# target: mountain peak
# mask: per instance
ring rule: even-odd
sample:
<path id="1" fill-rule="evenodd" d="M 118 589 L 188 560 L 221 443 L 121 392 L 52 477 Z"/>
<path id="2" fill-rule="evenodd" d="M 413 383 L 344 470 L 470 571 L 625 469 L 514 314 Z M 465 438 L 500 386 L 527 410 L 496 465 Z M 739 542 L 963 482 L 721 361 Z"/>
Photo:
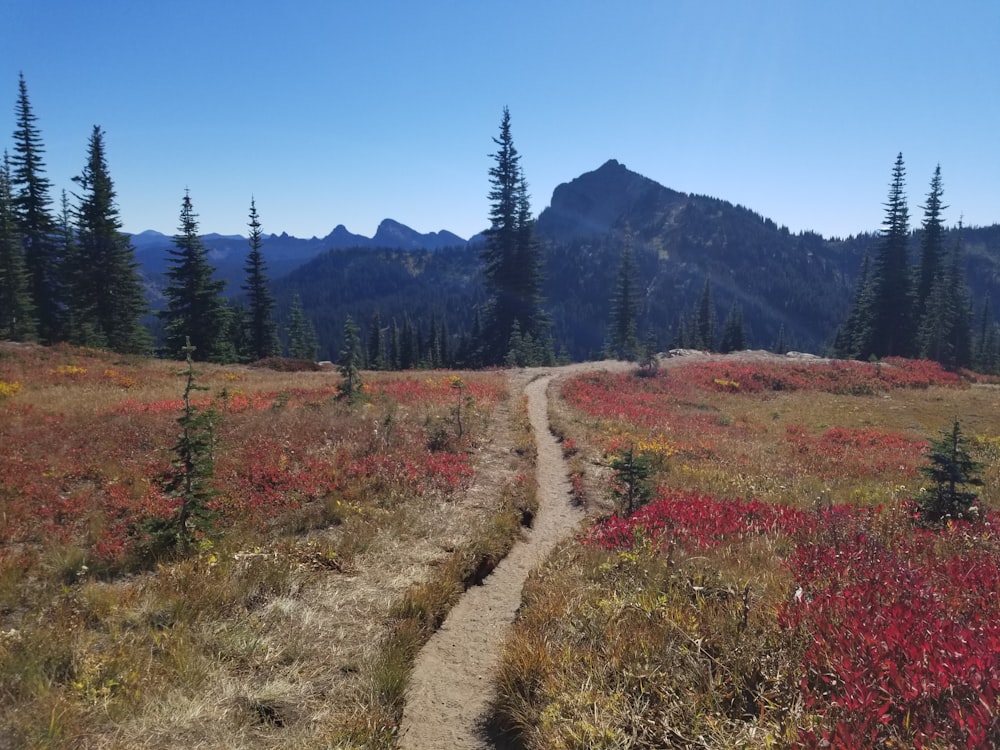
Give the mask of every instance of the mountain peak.
<path id="1" fill-rule="evenodd" d="M 550 206 L 541 213 L 538 219 L 539 232 L 555 239 L 566 240 L 576 237 L 606 234 L 629 219 L 639 205 L 672 203 L 685 196 L 632 171 L 616 160 L 610 159 L 597 169 L 583 174 L 569 182 L 555 187 Z"/>

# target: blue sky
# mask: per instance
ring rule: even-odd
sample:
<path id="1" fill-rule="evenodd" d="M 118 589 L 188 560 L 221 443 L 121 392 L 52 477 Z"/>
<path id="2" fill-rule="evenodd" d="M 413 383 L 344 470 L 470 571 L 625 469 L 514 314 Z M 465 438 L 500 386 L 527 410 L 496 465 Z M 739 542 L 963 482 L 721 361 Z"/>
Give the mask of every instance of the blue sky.
<path id="1" fill-rule="evenodd" d="M 324 237 L 337 223 L 368 237 L 387 216 L 423 232 L 447 229 L 467 238 L 488 224 L 487 176 L 502 110 L 507 105 L 536 215 L 549 203 L 553 188 L 613 158 L 668 187 L 740 203 L 792 229 L 841 236 L 880 227 L 895 154 L 904 153 L 911 215 L 917 223 L 935 164 L 942 166 L 947 222 L 983 225 L 1000 221 L 1000 10 L 999 2 L 698 0 L 455 1 L 223 0 L 4 0 L 0 5 L 0 147 L 11 148 L 19 71 L 23 72 L 46 150 L 45 161 L 55 198 L 83 168 L 91 126 L 101 125 L 125 230 L 176 232 L 182 195 L 189 188 L 202 231 L 245 234 L 250 197 L 254 195 L 265 231 Z"/>

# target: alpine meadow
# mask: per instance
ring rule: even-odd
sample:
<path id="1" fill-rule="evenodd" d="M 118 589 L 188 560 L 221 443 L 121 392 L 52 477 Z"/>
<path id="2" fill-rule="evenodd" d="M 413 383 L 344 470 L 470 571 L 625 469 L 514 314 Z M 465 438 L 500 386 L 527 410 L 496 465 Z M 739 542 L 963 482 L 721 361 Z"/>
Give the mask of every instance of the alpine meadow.
<path id="1" fill-rule="evenodd" d="M 881 230 L 837 237 L 792 230 L 742 205 L 666 187 L 612 159 L 559 185 L 536 217 L 529 188 L 533 165 L 510 107 L 500 106 L 498 129 L 482 136 L 483 230 L 466 240 L 446 230 L 424 234 L 386 218 L 371 239 L 338 226 L 323 239 L 270 232 L 267 201 L 247 190 L 244 237 L 202 231 L 197 187 L 177 191 L 177 233 L 124 232 L 109 134 L 95 124 L 70 185 L 59 191 L 47 176 L 44 135 L 23 74 L 17 80 L 12 136 L 0 173 L 0 749 L 283 748 L 606 750 L 657 748 L 1000 748 L 1000 368 L 1000 225 L 970 226 L 948 213 L 947 164 L 936 165 L 912 210 L 904 153 L 888 154 Z"/>

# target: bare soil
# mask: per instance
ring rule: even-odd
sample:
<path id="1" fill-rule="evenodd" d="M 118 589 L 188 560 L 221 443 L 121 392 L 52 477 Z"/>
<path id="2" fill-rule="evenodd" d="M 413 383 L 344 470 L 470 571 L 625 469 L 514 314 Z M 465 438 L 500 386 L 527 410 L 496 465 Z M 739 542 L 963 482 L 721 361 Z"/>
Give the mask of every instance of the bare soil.
<path id="1" fill-rule="evenodd" d="M 499 648 L 521 602 L 521 590 L 530 571 L 543 562 L 559 542 L 571 534 L 585 516 L 571 501 L 568 470 L 558 443 L 548 428 L 549 391 L 561 380 L 583 372 L 628 370 L 635 364 L 608 361 L 576 364 L 564 367 L 530 369 L 510 372 L 512 394 L 523 392 L 527 395 L 529 416 L 537 449 L 538 512 L 532 528 L 482 584 L 468 590 L 421 652 L 414 666 L 398 744 L 401 750 L 504 750 L 508 745 L 491 731 L 488 709 L 493 693 L 492 675 L 499 658 Z M 698 358 L 749 361 L 776 359 L 798 359 L 821 360 L 813 355 L 792 353 L 783 356 L 761 351 L 742 351 L 723 356 L 679 349 L 660 361 L 660 367 L 673 367 Z M 511 442 L 502 425 L 497 424 L 493 449 L 504 451 Z"/>
<path id="2" fill-rule="evenodd" d="M 503 746 L 502 741 L 490 736 L 488 707 L 492 694 L 492 674 L 498 660 L 499 646 L 520 605 L 522 587 L 530 571 L 541 563 L 561 540 L 573 532 L 583 517 L 583 511 L 571 504 L 568 472 L 559 446 L 548 428 L 548 391 L 554 380 L 588 370 L 624 369 L 628 364 L 607 362 L 571 366 L 550 370 L 541 369 L 512 372 L 511 390 L 527 394 L 528 411 L 537 450 L 536 470 L 539 510 L 531 529 L 526 531 L 525 537 L 481 584 L 468 590 L 421 652 L 415 664 L 403 718 L 399 747 L 403 750 L 439 750 L 444 748 L 486 750 Z"/>

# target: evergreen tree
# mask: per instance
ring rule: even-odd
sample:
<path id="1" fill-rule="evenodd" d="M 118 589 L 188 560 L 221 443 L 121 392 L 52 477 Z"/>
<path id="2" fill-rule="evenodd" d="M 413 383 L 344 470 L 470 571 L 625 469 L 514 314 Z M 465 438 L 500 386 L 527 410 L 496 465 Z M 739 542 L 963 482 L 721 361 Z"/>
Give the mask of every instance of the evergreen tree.
<path id="1" fill-rule="evenodd" d="M 905 193 L 905 168 L 901 152 L 894 165 L 879 247 L 872 271 L 872 292 L 871 343 L 859 351 L 860 358 L 895 356 L 912 356 L 913 350 L 914 326 L 912 312 L 913 308 L 910 287 L 910 271 L 908 263 L 909 219 Z"/>
<path id="2" fill-rule="evenodd" d="M 229 361 L 246 363 L 255 360 L 250 340 L 250 333 L 247 323 L 250 315 L 250 311 L 242 300 L 226 300 L 226 329 L 223 361 Z M 277 356 L 281 352 L 278 350 L 273 356 Z"/>
<path id="3" fill-rule="evenodd" d="M 715 350 L 715 311 L 712 297 L 710 280 L 706 278 L 705 284 L 695 312 L 693 348 L 708 351 Z"/>
<path id="4" fill-rule="evenodd" d="M 398 370 L 402 369 L 401 362 L 402 336 L 401 330 L 396 319 L 393 318 L 391 329 L 391 370 Z"/>
<path id="5" fill-rule="evenodd" d="M 315 361 L 318 354 L 318 347 L 316 339 L 315 329 L 312 323 L 305 315 L 300 296 L 296 291 L 292 299 L 287 328 L 288 346 L 289 356 L 296 359 Z"/>
<path id="6" fill-rule="evenodd" d="M 746 332 L 742 307 L 734 300 L 723 326 L 723 331 L 719 349 L 722 354 L 746 349 Z"/>
<path id="7" fill-rule="evenodd" d="M 248 360 L 254 361 L 280 355 L 280 344 L 273 316 L 275 304 L 273 296 L 268 286 L 267 265 L 261 250 L 263 243 L 261 226 L 254 199 L 252 197 L 249 216 L 249 235 L 248 240 L 250 248 L 245 265 L 246 280 L 241 288 L 248 294 L 248 309 L 244 318 L 245 322 Z"/>
<path id="8" fill-rule="evenodd" d="M 789 350 L 789 344 L 787 338 L 786 330 L 784 324 L 780 324 L 776 339 L 772 347 L 772 352 L 778 354 L 787 354 Z"/>
<path id="9" fill-rule="evenodd" d="M 385 330 L 382 326 L 380 312 L 376 309 L 373 313 L 369 330 L 368 343 L 368 365 L 371 370 L 380 370 L 387 369 L 388 365 L 387 351 L 385 335 Z"/>
<path id="10" fill-rule="evenodd" d="M 166 337 L 165 347 L 168 355 L 176 358 L 183 355 L 185 344 L 189 337 L 193 346 L 195 359 L 221 360 L 225 350 L 224 342 L 227 322 L 226 307 L 221 295 L 226 282 L 213 279 L 213 269 L 207 258 L 207 249 L 199 238 L 197 219 L 189 194 L 185 192 L 181 207 L 179 232 L 174 238 L 174 248 L 169 251 L 170 266 L 166 272 L 168 282 L 165 292 L 167 302 L 166 309 L 160 313 L 163 320 Z"/>
<path id="11" fill-rule="evenodd" d="M 9 160 L 5 151 L 3 162 L 0 166 L 0 339 L 16 341 L 30 341 L 36 337 L 36 326 L 30 288 L 30 279 L 24 260 L 21 238 L 18 228 L 11 191 Z"/>
<path id="12" fill-rule="evenodd" d="M 16 109 L 16 129 L 13 134 L 14 150 L 11 160 L 11 188 L 25 262 L 30 281 L 30 289 L 40 338 L 45 342 L 51 343 L 62 339 L 62 292 L 60 260 L 55 239 L 56 223 L 51 213 L 50 182 L 44 175 L 45 171 L 43 160 L 44 151 L 41 138 L 29 100 L 23 73 L 19 78 L 19 94 Z"/>
<path id="13" fill-rule="evenodd" d="M 399 353 L 399 369 L 406 370 L 412 369 L 416 367 L 419 359 L 419 350 L 416 333 L 412 321 L 407 314 L 404 318 L 402 329 L 400 334 Z"/>
<path id="14" fill-rule="evenodd" d="M 526 366 L 525 345 L 524 338 L 521 333 L 519 321 L 515 319 L 512 326 L 507 346 L 507 352 L 504 363 L 507 367 L 522 367 Z"/>
<path id="15" fill-rule="evenodd" d="M 362 385 L 360 373 L 362 353 L 359 331 L 351 316 L 348 316 L 343 328 L 344 346 L 340 353 L 340 357 L 338 361 L 340 374 L 344 379 L 339 388 L 341 395 L 352 401 L 360 394 Z"/>
<path id="16" fill-rule="evenodd" d="M 834 355 L 840 358 L 849 359 L 860 358 L 862 351 L 871 350 L 872 344 L 872 324 L 874 313 L 873 290 L 871 280 L 871 261 L 867 252 L 863 258 L 851 308 L 847 321 L 838 330 L 834 346 Z"/>
<path id="17" fill-rule="evenodd" d="M 61 297 L 64 303 L 60 321 L 63 338 L 76 345 L 100 348 L 107 348 L 106 340 L 100 335 L 95 318 L 96 303 L 93 297 L 85 300 L 78 292 L 80 274 L 86 270 L 79 254 L 68 193 L 63 189 L 60 199 L 60 211 L 55 220 L 55 230 L 53 240 L 57 255 L 60 259 L 60 282 L 62 286 Z"/>
<path id="18" fill-rule="evenodd" d="M 972 364 L 972 319 L 970 295 L 964 278 L 961 238 L 953 247 L 948 267 L 943 270 L 934 281 L 929 298 L 926 302 L 923 322 L 918 333 L 918 353 L 920 357 L 934 360 L 949 368 L 965 367 Z"/>
<path id="19" fill-rule="evenodd" d="M 622 450 L 611 460 L 610 467 L 613 471 L 612 492 L 614 497 L 616 514 L 622 517 L 629 516 L 651 501 L 654 489 L 651 484 L 652 464 L 650 457 L 638 451 L 631 445 L 626 449 Z"/>
<path id="20" fill-rule="evenodd" d="M 998 347 L 1000 340 L 997 329 L 997 323 L 993 316 L 990 296 L 988 292 L 983 301 L 980 316 L 979 329 L 975 345 L 975 353 L 974 364 L 979 371 L 989 373 L 995 372 L 1000 358 L 1000 351 Z"/>
<path id="21" fill-rule="evenodd" d="M 174 451 L 175 457 L 170 474 L 164 488 L 168 494 L 177 498 L 179 502 L 176 516 L 156 530 L 161 542 L 168 544 L 175 543 L 186 549 L 200 534 L 209 533 L 213 527 L 214 515 L 210 506 L 216 494 L 213 483 L 215 469 L 214 450 L 214 431 L 219 415 L 212 409 L 202 410 L 192 402 L 192 392 L 207 388 L 196 384 L 197 371 L 193 367 L 193 347 L 187 343 L 181 350 L 188 366 L 182 374 L 186 377 L 182 412 L 177 421 L 181 429 Z"/>
<path id="22" fill-rule="evenodd" d="M 631 361 L 638 357 L 639 347 L 637 331 L 637 321 L 640 301 L 633 248 L 631 228 L 626 226 L 620 256 L 616 284 L 612 298 L 612 314 L 611 345 L 612 353 L 619 358 Z"/>
<path id="23" fill-rule="evenodd" d="M 920 326 L 924 325 L 928 302 L 936 280 L 944 274 L 945 258 L 944 242 L 945 230 L 941 216 L 943 210 L 947 207 L 942 204 L 943 189 L 940 166 L 939 164 L 933 173 L 926 204 L 923 208 L 924 212 L 920 242 L 920 259 L 917 275 L 915 294 L 915 312 L 914 319 Z"/>
<path id="24" fill-rule="evenodd" d="M 961 222 L 959 223 L 959 234 L 951 251 L 947 275 L 949 286 L 949 295 L 954 302 L 955 309 L 951 321 L 951 337 L 953 349 L 953 359 L 950 365 L 957 368 L 973 366 L 973 320 L 974 316 L 972 298 L 966 280 L 964 265 L 964 248 L 961 232 Z"/>
<path id="25" fill-rule="evenodd" d="M 541 270 L 540 246 L 534 239 L 526 182 L 520 166 L 520 157 L 512 140 L 509 111 L 505 106 L 500 128 L 500 137 L 493 139 L 499 149 L 494 155 L 495 164 L 489 171 L 491 188 L 489 198 L 491 202 L 490 227 L 485 233 L 486 241 L 481 255 L 486 283 L 491 295 L 487 306 L 480 345 L 482 364 L 500 364 L 505 360 L 513 327 L 516 321 L 522 335 L 529 334 L 538 337 L 546 323 L 540 308 Z"/>
<path id="26" fill-rule="evenodd" d="M 438 336 L 440 348 L 440 367 L 454 367 L 453 349 L 446 318 L 441 318 Z"/>
<path id="27" fill-rule="evenodd" d="M 69 293 L 70 335 L 80 343 L 95 343 L 121 353 L 147 353 L 150 348 L 150 336 L 140 321 L 147 310 L 143 285 L 133 249 L 127 236 L 122 233 L 114 187 L 106 162 L 103 133 L 99 127 L 94 126 L 89 143 L 87 163 L 80 175 L 74 178 L 81 190 L 76 211 L 76 232 L 68 238 L 73 251 L 65 254 L 65 264 L 69 270 Z"/>
<path id="28" fill-rule="evenodd" d="M 981 465 L 971 457 L 968 441 L 961 431 L 959 422 L 956 418 L 951 429 L 943 432 L 938 440 L 932 440 L 925 456 L 929 461 L 929 465 L 921 468 L 922 473 L 933 482 L 933 487 L 921 494 L 918 500 L 918 511 L 922 522 L 929 524 L 935 524 L 952 519 L 976 520 L 977 516 L 976 493 L 966 488 L 980 486 L 984 484 L 978 475 Z"/>

